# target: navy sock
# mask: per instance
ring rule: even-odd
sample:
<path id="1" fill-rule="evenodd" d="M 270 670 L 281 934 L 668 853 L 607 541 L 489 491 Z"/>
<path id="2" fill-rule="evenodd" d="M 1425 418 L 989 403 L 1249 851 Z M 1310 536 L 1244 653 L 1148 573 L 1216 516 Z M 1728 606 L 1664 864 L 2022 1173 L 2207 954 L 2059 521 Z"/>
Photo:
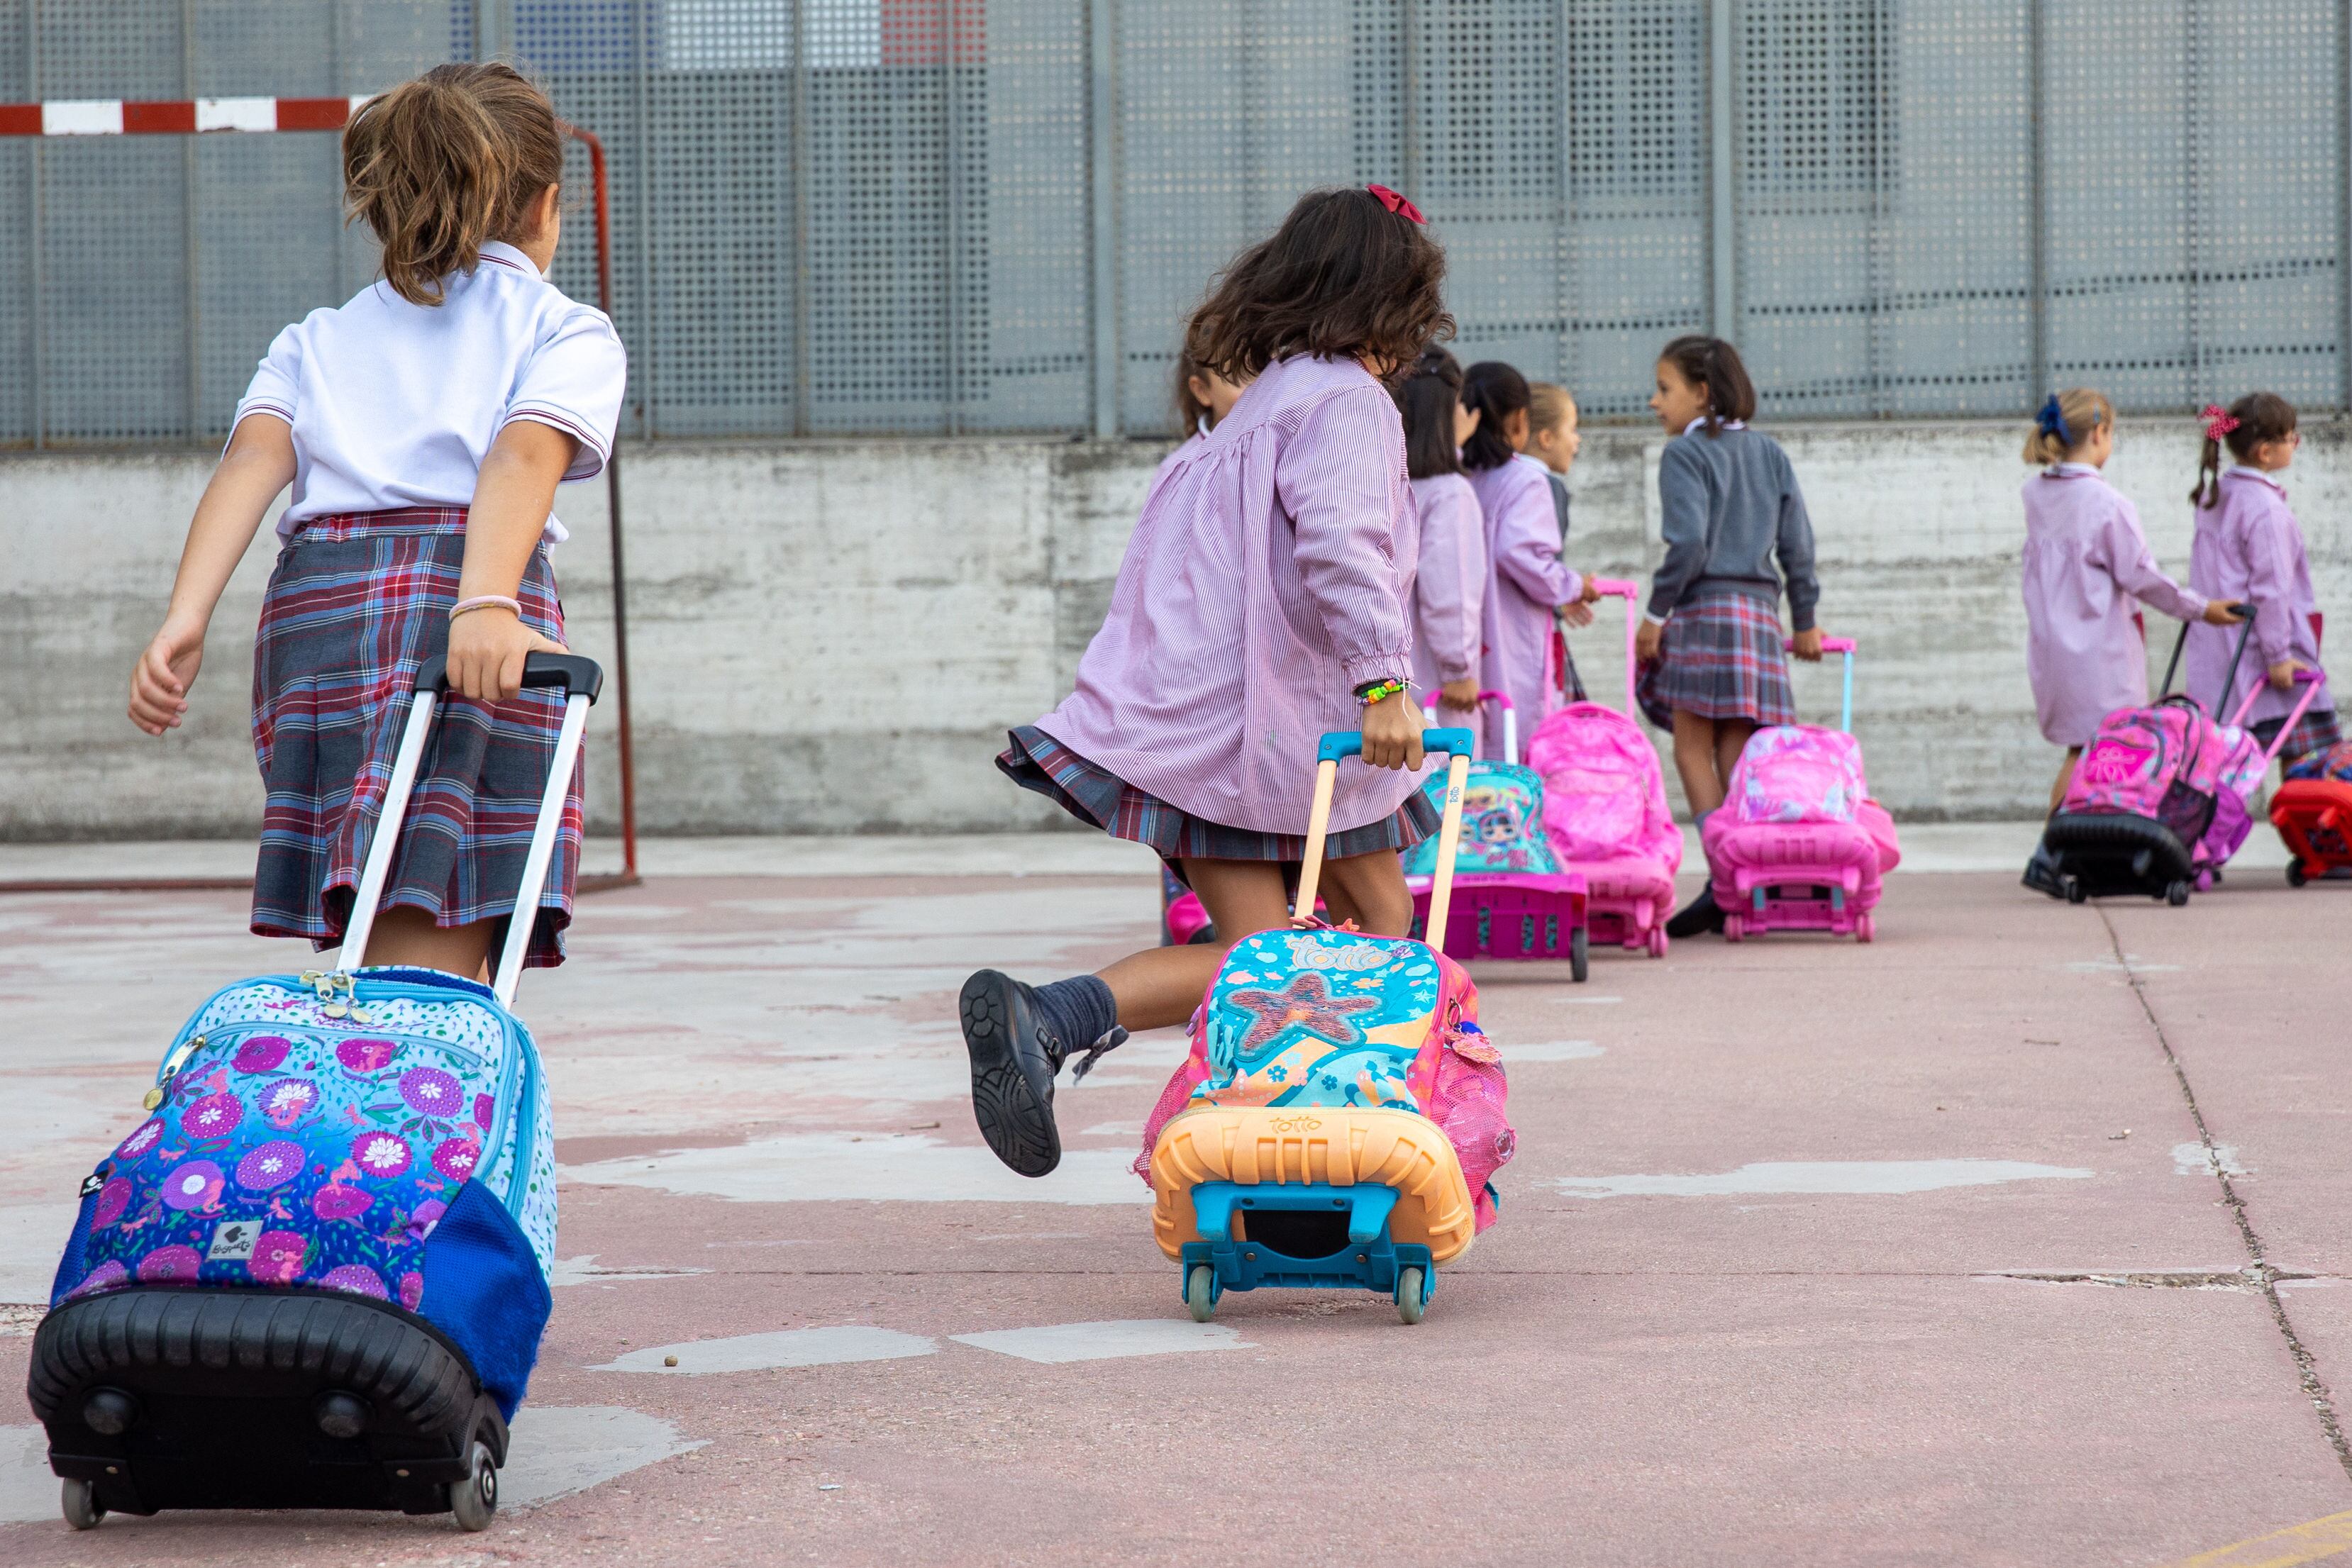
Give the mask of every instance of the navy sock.
<path id="1" fill-rule="evenodd" d="M 1045 1023 L 1069 1056 L 1088 1051 L 1101 1039 L 1118 1028 L 1117 1005 L 1108 985 L 1097 975 L 1084 975 L 1034 988 L 1034 998 Z"/>

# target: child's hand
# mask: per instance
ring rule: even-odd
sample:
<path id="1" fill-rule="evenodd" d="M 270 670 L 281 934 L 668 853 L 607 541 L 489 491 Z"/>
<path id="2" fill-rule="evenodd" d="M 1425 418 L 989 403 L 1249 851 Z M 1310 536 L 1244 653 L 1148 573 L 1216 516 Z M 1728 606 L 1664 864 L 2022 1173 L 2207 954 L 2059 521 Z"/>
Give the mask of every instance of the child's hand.
<path id="1" fill-rule="evenodd" d="M 1409 694 L 1399 693 L 1364 708 L 1361 727 L 1364 762 L 1371 766 L 1392 769 L 1401 768 L 1418 772 L 1423 762 L 1423 717 Z"/>
<path id="2" fill-rule="evenodd" d="M 447 656 L 447 682 L 450 694 L 485 702 L 502 702 L 512 698 L 520 689 L 526 657 L 530 652 L 566 652 L 563 647 L 523 623 L 514 613 L 499 605 L 469 611 L 451 621 Z"/>
<path id="3" fill-rule="evenodd" d="M 2294 688 L 2294 674 L 2306 667 L 2299 660 L 2290 657 L 2269 666 L 2267 674 L 2271 687 L 2283 692 L 2290 692 Z"/>
<path id="4" fill-rule="evenodd" d="M 1465 677 L 1461 680 L 1447 682 L 1441 687 L 1440 708 L 1467 712 L 1475 710 L 1480 687 L 1476 677 Z"/>
<path id="5" fill-rule="evenodd" d="M 1572 627 L 1582 627 L 1591 625 L 1594 620 L 1594 613 L 1583 600 L 1577 600 L 1558 607 L 1557 612 L 1565 623 Z"/>
<path id="6" fill-rule="evenodd" d="M 1648 662 L 1655 661 L 1659 657 L 1664 624 L 1644 618 L 1639 626 L 1636 636 L 1636 656 L 1638 661 Z"/>
<path id="7" fill-rule="evenodd" d="M 1791 651 L 1798 659 L 1818 664 L 1822 658 L 1822 634 L 1817 627 L 1793 633 Z"/>
<path id="8" fill-rule="evenodd" d="M 160 737 L 170 727 L 180 727 L 187 706 L 186 697 L 201 664 L 205 627 L 199 623 L 168 618 L 133 666 L 128 711 L 132 723 L 148 734 Z"/>
<path id="9" fill-rule="evenodd" d="M 2244 618 L 2240 612 L 2242 607 L 2239 601 L 2209 601 L 2201 617 L 2205 623 L 2217 626 L 2232 625 Z"/>
<path id="10" fill-rule="evenodd" d="M 1601 592 L 1594 577 L 1589 574 L 1583 578 L 1580 601 L 1589 605 L 1597 602 L 1601 596 Z"/>

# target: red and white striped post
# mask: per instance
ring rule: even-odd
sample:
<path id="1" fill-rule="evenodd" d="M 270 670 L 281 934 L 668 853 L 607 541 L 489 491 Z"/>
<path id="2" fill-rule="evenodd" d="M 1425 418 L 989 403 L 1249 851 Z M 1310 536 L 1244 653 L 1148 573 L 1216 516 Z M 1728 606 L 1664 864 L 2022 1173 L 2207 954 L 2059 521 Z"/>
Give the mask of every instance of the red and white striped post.
<path id="1" fill-rule="evenodd" d="M 343 97 L 247 97 L 165 100 L 74 99 L 0 105 L 0 137 L 63 137 L 317 131 L 340 131 L 372 94 Z M 606 465 L 614 620 L 614 693 L 625 868 L 617 876 L 582 877 L 581 887 L 633 885 L 638 881 L 618 444 Z M 609 190 L 605 152 L 599 137 L 581 127 L 566 124 L 566 133 L 587 147 L 592 164 L 599 306 L 609 317 L 613 310 L 613 273 Z M 47 880 L 0 883 L 0 892 L 85 891 L 99 887 L 245 887 L 250 882 L 201 878 L 103 883 Z"/>

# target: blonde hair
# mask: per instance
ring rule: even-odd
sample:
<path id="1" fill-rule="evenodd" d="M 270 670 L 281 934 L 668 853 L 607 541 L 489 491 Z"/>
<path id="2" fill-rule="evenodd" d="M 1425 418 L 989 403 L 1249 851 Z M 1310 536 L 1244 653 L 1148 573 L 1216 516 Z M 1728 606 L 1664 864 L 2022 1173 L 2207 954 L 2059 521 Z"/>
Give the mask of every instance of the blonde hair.
<path id="1" fill-rule="evenodd" d="M 440 66 L 365 103 L 352 118 L 342 138 L 346 218 L 365 220 L 381 243 L 383 278 L 402 298 L 425 307 L 441 303 L 443 277 L 477 267 L 484 243 L 526 238 L 531 212 L 548 187 L 561 183 L 563 162 L 562 129 L 546 95 L 505 64 L 455 63 Z"/>
<path id="2" fill-rule="evenodd" d="M 1530 436 L 1538 432 L 1556 430 L 1562 426 L 1576 404 L 1565 388 L 1554 383 L 1530 382 L 1529 390 Z"/>
<path id="3" fill-rule="evenodd" d="M 2053 393 L 2051 400 L 2073 441 L 2068 443 L 2054 430 L 2047 427 L 2047 419 L 2037 415 L 2037 426 L 2023 444 L 2022 460 L 2029 465 L 2046 465 L 2059 462 L 2088 442 L 2095 431 L 2104 425 L 2112 429 L 2116 418 L 2113 404 L 2105 394 L 2093 389 L 2074 388 Z M 2050 404 L 2043 404 L 2045 415 Z"/>

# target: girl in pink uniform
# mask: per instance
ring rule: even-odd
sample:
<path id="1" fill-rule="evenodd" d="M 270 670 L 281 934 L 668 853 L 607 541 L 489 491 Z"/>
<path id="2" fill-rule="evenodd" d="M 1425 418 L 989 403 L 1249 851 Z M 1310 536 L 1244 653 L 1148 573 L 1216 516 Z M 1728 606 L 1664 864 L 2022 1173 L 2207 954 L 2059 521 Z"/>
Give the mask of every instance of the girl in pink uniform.
<path id="1" fill-rule="evenodd" d="M 2233 714 L 2251 686 L 2265 679 L 2270 689 L 2254 700 L 2249 727 L 2268 746 L 2296 703 L 2295 672 L 2317 669 L 2320 622 L 2302 533 L 2281 479 L 2300 443 L 2295 409 L 2274 393 L 2258 392 L 2241 397 L 2226 410 L 2209 405 L 2202 413 L 2206 434 L 2196 488 L 2190 494 L 2197 519 L 2190 570 L 2191 588 L 2209 596 L 2245 600 L 2253 609 L 2252 642 L 2261 659 L 2245 661 L 2224 691 L 2236 633 L 2202 626 L 2191 627 L 2185 661 L 2190 695 L 2214 701 L 2216 717 Z M 2340 741 L 2340 729 L 2323 673 L 2319 689 L 2279 752 L 2286 763 Z M 2221 470 L 2219 453 L 2225 443 L 2236 463 Z"/>
<path id="2" fill-rule="evenodd" d="M 1285 866 L 1302 858 L 1318 740 L 1324 732 L 1361 726 L 1365 768 L 1342 770 L 1332 807 L 1323 895 L 1332 915 L 1384 936 L 1406 933 L 1412 908 L 1397 854 L 1434 830 L 1436 815 L 1418 789 L 1423 717 L 1412 697 L 1411 586 L 1419 524 L 1408 482 L 1403 430 L 1385 383 L 1453 326 L 1441 299 L 1444 257 L 1404 198 L 1375 186 L 1317 191 L 1300 199 L 1276 233 L 1234 261 L 1187 335 L 1203 366 L 1246 390 L 1203 441 L 1182 447 L 1154 484 L 1121 564 L 1107 619 L 1080 662 L 1074 693 L 1034 724 L 1013 730 L 998 767 L 1091 826 L 1153 847 L 1202 897 L 1219 941 L 1140 951 L 1097 973 L 1034 988 L 989 968 L 971 976 L 959 998 L 979 1127 L 993 1150 L 1014 1171 L 1042 1176 L 1059 1162 L 1053 1081 L 1069 1054 L 1086 1052 L 1079 1072 L 1133 1029 L 1181 1025 L 1199 1004 L 1230 942 L 1289 923 Z"/>
<path id="3" fill-rule="evenodd" d="M 2067 748 L 2050 797 L 2053 812 L 2063 800 L 2079 758 L 2107 712 L 2147 704 L 2145 636 L 2133 621 L 2134 600 L 2177 618 L 2221 625 L 2233 621 L 2233 606 L 2182 588 L 2158 567 L 2149 549 L 2134 506 L 2100 476 L 2114 449 L 2115 415 L 2111 402 L 2096 391 L 2075 389 L 2053 395 L 2042 406 L 2023 453 L 2025 462 L 2045 465 L 2022 489 L 2027 534 L 2022 554 L 2022 593 L 2028 622 L 2028 672 L 2044 738 Z M 2059 897 L 2064 893 L 2045 842 L 2028 862 L 2024 883 Z"/>
<path id="4" fill-rule="evenodd" d="M 1487 591 L 1483 613 L 1485 645 L 1483 676 L 1487 688 L 1506 692 L 1512 698 L 1523 735 L 1561 704 L 1560 645 L 1554 634 L 1556 612 L 1579 626 L 1591 622 L 1590 604 L 1599 594 L 1589 580 L 1560 562 L 1559 524 L 1545 465 L 1517 451 L 1527 439 L 1531 390 L 1518 371 L 1507 364 L 1486 361 L 1465 372 L 1463 400 L 1480 420 L 1464 445 L 1463 462 L 1482 508 L 1488 559 Z M 1499 756 L 1503 735 L 1500 711 L 1488 715 L 1487 753 Z"/>
<path id="5" fill-rule="evenodd" d="M 1435 719 L 1445 724 L 1470 724 L 1476 706 L 1484 638 L 1482 616 L 1487 574 L 1483 518 L 1475 493 L 1462 469 L 1460 446 L 1477 428 L 1480 416 L 1459 402 L 1463 373 L 1453 355 L 1434 346 L 1425 351 L 1412 375 L 1395 390 L 1404 428 L 1411 487 L 1419 520 L 1419 543 L 1412 596 L 1414 685 L 1424 693 L 1434 693 Z"/>

